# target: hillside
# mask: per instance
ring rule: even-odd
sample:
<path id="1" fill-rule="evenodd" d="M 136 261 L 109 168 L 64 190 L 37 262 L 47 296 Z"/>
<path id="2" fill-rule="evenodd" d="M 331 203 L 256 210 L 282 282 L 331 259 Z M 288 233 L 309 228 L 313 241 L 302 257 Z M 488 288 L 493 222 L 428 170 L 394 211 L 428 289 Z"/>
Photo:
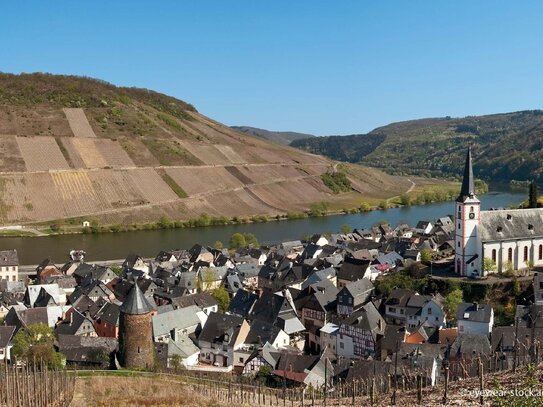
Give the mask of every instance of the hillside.
<path id="1" fill-rule="evenodd" d="M 130 224 L 155 222 L 163 216 L 173 219 L 188 220 L 204 214 L 224 217 L 283 214 L 289 211 L 305 211 L 315 202 L 327 201 L 342 209 L 343 204 L 357 206 L 362 200 L 390 198 L 406 190 L 411 185 L 404 178 L 386 175 L 379 171 L 360 166 L 349 166 L 347 172 L 353 186 L 351 192 L 335 194 L 323 183 L 321 177 L 334 163 L 323 157 L 242 134 L 199 113 L 192 105 L 168 96 L 144 89 L 116 87 L 105 82 L 87 78 L 42 74 L 0 75 L 0 224 L 32 224 L 63 221 L 78 225 L 83 220 L 95 220 L 102 224 Z"/>
<path id="2" fill-rule="evenodd" d="M 301 139 L 314 138 L 314 135 L 294 132 L 271 131 L 263 129 L 253 127 L 245 126 L 231 126 L 231 128 L 239 132 L 264 139 L 270 141 L 280 144 L 288 145 L 292 142 L 296 140 Z"/>
<path id="3" fill-rule="evenodd" d="M 467 146 L 472 145 L 474 153 L 474 170 L 477 177 L 493 181 L 528 180 L 533 179 L 543 182 L 540 174 L 543 172 L 543 111 L 535 110 L 483 116 L 470 116 L 463 118 L 439 118 L 415 120 L 390 124 L 376 129 L 367 134 L 340 137 L 334 136 L 295 140 L 291 145 L 313 153 L 322 154 L 334 159 L 358 163 L 379 168 L 394 174 L 410 174 L 426 176 L 460 176 Z"/>

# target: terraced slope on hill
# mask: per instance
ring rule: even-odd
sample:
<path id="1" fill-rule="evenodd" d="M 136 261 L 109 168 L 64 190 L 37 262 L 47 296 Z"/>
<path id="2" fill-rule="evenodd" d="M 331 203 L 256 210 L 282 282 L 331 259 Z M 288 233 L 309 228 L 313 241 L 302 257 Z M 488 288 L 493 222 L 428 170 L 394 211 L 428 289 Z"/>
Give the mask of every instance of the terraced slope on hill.
<path id="1" fill-rule="evenodd" d="M 354 189 L 346 194 L 332 194 L 320 177 L 335 164 L 326 158 L 242 134 L 201 114 L 191 105 L 171 97 L 143 89 L 121 88 L 94 79 L 43 74 L 12 75 L 0 74 L 0 224 L 37 223 L 62 219 L 84 217 L 109 224 L 155 222 L 162 216 L 178 219 L 194 218 L 204 213 L 213 216 L 245 216 L 263 214 L 274 215 L 291 211 L 307 210 L 313 202 L 327 201 L 340 205 L 344 202 L 354 204 L 362 199 L 385 199 L 407 190 L 411 184 L 406 179 L 359 166 L 350 166 L 347 170 Z"/>

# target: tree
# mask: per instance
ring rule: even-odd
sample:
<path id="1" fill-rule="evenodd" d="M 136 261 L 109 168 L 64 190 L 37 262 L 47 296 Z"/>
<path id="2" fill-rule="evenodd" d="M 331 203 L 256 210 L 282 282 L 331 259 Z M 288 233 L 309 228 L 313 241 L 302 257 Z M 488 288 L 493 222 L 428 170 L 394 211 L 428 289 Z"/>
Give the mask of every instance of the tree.
<path id="1" fill-rule="evenodd" d="M 508 277 L 513 277 L 514 275 L 514 269 L 513 264 L 511 261 L 507 261 L 504 263 L 505 275 Z"/>
<path id="2" fill-rule="evenodd" d="M 343 234 L 347 234 L 351 232 L 351 227 L 347 224 L 342 224 L 340 228 L 340 232 Z"/>
<path id="3" fill-rule="evenodd" d="M 225 312 L 228 310 L 230 303 L 230 298 L 228 293 L 224 287 L 225 286 L 221 286 L 213 291 L 211 295 L 215 298 L 218 304 L 219 311 L 221 312 Z"/>
<path id="4" fill-rule="evenodd" d="M 483 260 L 483 271 L 487 272 L 490 271 L 495 271 L 496 269 L 496 264 L 491 258 L 485 257 Z"/>
<path id="5" fill-rule="evenodd" d="M 411 200 L 408 194 L 406 193 L 402 193 L 400 196 L 400 204 L 404 206 L 410 206 L 411 204 Z"/>
<path id="6" fill-rule="evenodd" d="M 366 202 L 362 202 L 360 205 L 359 210 L 361 212 L 367 212 L 371 210 L 371 206 Z"/>
<path id="7" fill-rule="evenodd" d="M 215 271 L 213 269 L 209 268 L 204 268 L 200 273 L 201 284 L 200 285 L 200 291 L 208 291 L 213 288 L 212 287 L 214 282 L 217 281 L 217 275 Z"/>
<path id="8" fill-rule="evenodd" d="M 229 248 L 233 249 L 237 249 L 246 246 L 246 241 L 244 235 L 240 233 L 235 233 L 230 237 L 229 244 Z"/>
<path id="9" fill-rule="evenodd" d="M 63 362 L 62 354 L 56 352 L 53 346 L 53 342 L 55 339 L 53 331 L 48 325 L 40 323 L 41 324 L 32 324 L 22 329 L 15 335 L 14 340 L 13 352 L 17 359 L 25 362 L 30 365 L 37 364 L 44 362 L 49 368 L 56 369 L 62 368 Z"/>
<path id="10" fill-rule="evenodd" d="M 251 233 L 247 233 L 243 234 L 244 238 L 245 238 L 246 246 L 254 246 L 258 247 L 259 245 L 259 243 L 255 235 Z"/>
<path id="11" fill-rule="evenodd" d="M 531 181 L 529 185 L 529 198 L 528 207 L 531 208 L 537 208 L 538 204 L 538 195 L 537 184 L 533 181 Z"/>
<path id="12" fill-rule="evenodd" d="M 215 241 L 215 243 L 213 245 L 214 248 L 218 250 L 222 250 L 224 247 L 223 243 L 220 241 Z"/>
<path id="13" fill-rule="evenodd" d="M 462 290 L 457 288 L 453 290 L 445 297 L 444 304 L 444 308 L 447 315 L 448 319 L 452 320 L 456 320 L 456 312 L 459 304 L 463 302 L 463 294 Z"/>
<path id="14" fill-rule="evenodd" d="M 429 263 L 432 261 L 434 254 L 431 250 L 427 249 L 425 249 L 420 252 L 421 256 L 421 262 L 424 263 Z"/>

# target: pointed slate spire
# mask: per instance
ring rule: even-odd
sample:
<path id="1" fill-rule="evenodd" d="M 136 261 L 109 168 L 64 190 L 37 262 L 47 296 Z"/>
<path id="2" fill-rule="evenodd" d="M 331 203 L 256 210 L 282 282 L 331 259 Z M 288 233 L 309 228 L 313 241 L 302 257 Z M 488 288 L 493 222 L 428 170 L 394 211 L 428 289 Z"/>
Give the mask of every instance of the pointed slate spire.
<path id="1" fill-rule="evenodd" d="M 149 313 L 153 311 L 153 308 L 143 294 L 136 281 L 131 289 L 126 299 L 120 307 L 120 311 L 125 314 L 136 315 L 140 315 Z"/>
<path id="2" fill-rule="evenodd" d="M 463 179 L 460 193 L 457 199 L 458 202 L 463 202 L 466 198 L 474 195 L 475 193 L 473 172 L 472 163 L 471 145 L 468 149 L 465 165 Z"/>

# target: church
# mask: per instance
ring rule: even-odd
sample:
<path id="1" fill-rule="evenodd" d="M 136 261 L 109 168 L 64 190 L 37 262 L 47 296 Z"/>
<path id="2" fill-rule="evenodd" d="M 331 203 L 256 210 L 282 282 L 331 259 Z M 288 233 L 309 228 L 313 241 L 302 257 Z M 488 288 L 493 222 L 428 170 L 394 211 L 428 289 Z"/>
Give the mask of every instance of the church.
<path id="1" fill-rule="evenodd" d="M 543 265 L 543 209 L 506 209 L 481 211 L 480 202 L 475 193 L 471 149 L 470 147 L 467 154 L 460 194 L 456 201 L 455 220 L 455 270 L 457 274 L 474 278 L 481 278 L 486 276 L 490 273 L 503 272 L 510 268 L 517 270 L 525 269 L 532 266 Z M 491 270 L 484 270 L 484 258 L 492 259 L 495 265 Z"/>

